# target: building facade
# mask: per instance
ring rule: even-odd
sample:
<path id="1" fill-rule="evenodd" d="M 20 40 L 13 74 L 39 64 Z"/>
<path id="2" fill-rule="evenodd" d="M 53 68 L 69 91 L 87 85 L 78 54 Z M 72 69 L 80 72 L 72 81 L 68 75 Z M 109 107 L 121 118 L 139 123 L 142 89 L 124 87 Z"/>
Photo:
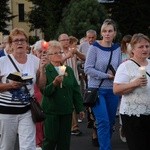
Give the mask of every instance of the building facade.
<path id="1" fill-rule="evenodd" d="M 8 23 L 9 25 L 8 30 L 12 30 L 12 29 L 17 27 L 19 28 L 23 28 L 29 36 L 38 36 L 41 40 L 43 37 L 43 33 L 39 30 L 30 31 L 30 26 L 31 26 L 29 22 L 28 23 L 28 19 L 27 15 L 31 10 L 33 6 L 32 2 L 30 2 L 27 0 L 9 0 L 9 2 L 10 12 L 11 12 L 13 16 L 16 16 Z"/>

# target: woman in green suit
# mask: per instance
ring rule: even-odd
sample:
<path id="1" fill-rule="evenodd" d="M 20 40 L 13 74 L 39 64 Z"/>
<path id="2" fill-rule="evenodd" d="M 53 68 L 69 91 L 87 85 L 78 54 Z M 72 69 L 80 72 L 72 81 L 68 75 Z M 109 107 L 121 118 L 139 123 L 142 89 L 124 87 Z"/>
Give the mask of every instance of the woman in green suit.
<path id="1" fill-rule="evenodd" d="M 82 98 L 80 91 L 80 87 L 77 82 L 72 69 L 68 66 L 61 66 L 62 56 L 62 49 L 60 43 L 57 41 L 50 41 L 49 46 L 47 53 L 48 58 L 50 62 L 46 67 L 45 69 L 46 85 L 43 89 L 43 95 L 42 106 L 46 114 L 46 119 L 44 122 L 44 131 L 45 137 L 43 145 L 43 150 L 69 150 L 70 148 L 70 139 L 71 129 L 72 113 L 74 108 L 74 106 L 76 111 L 80 114 L 81 119 L 85 118 L 84 117 L 84 110 Z M 60 71 L 64 69 L 65 69 L 64 75 L 60 73 L 62 72 Z"/>

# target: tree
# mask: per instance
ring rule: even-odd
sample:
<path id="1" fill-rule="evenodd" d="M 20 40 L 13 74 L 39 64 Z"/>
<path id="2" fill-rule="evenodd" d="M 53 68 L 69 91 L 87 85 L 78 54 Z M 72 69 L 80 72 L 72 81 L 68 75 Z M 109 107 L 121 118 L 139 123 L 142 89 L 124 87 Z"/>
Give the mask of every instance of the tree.
<path id="1" fill-rule="evenodd" d="M 34 5 L 34 6 L 29 14 L 29 22 L 32 24 L 31 29 L 32 30 L 37 29 L 41 29 L 45 36 L 45 39 L 48 40 L 55 38 L 56 32 L 57 29 L 62 16 L 62 12 L 65 6 L 67 6 L 70 1 L 70 0 L 51 0 L 43 0 L 45 1 L 39 0 L 28 0 L 31 1 Z"/>
<path id="2" fill-rule="evenodd" d="M 85 32 L 90 29 L 96 30 L 99 34 L 100 30 L 100 27 L 105 18 L 107 17 L 106 12 L 104 8 L 101 4 L 99 4 L 97 0 L 72 0 L 66 9 L 65 9 L 63 14 L 62 17 L 63 18 L 59 26 L 59 28 L 57 31 L 57 35 L 58 35 L 65 32 L 66 33 L 70 35 L 76 36 L 78 38 L 82 38 L 84 35 L 85 37 Z"/>
<path id="3" fill-rule="evenodd" d="M 46 7 L 45 1 L 38 0 L 34 1 L 36 0 L 30 0 L 28 1 L 32 1 L 32 2 L 34 5 L 28 15 L 29 19 L 30 24 L 31 22 L 31 27 L 30 29 L 31 31 L 35 29 L 41 29 L 43 32 L 46 27 L 47 27 L 46 20 L 47 19 L 45 15 L 45 5 Z"/>
<path id="4" fill-rule="evenodd" d="M 9 31 L 5 28 L 7 28 L 9 24 L 8 23 L 13 17 L 10 12 L 9 6 L 8 5 L 8 1 L 10 0 L 0 0 L 0 32 L 2 32 L 4 34 L 9 34 Z"/>
<path id="5" fill-rule="evenodd" d="M 111 14 L 111 18 L 115 20 L 118 23 L 119 29 L 122 35 L 123 36 L 127 34 L 129 34 L 133 35 L 134 33 L 138 33 L 140 32 L 150 36 L 150 19 L 149 15 L 150 13 L 149 4 L 149 0 L 116 0 L 115 3 L 111 4 L 105 4 L 106 7 L 110 14 Z"/>

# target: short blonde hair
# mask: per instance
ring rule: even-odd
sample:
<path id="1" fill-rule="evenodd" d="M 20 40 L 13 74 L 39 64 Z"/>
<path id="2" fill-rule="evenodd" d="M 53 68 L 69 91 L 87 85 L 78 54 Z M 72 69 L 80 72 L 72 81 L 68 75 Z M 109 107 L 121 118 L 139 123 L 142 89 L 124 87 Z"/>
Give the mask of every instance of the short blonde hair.
<path id="1" fill-rule="evenodd" d="M 131 45 L 132 51 L 133 49 L 135 44 L 139 43 L 140 41 L 144 39 L 145 40 L 149 42 L 150 45 L 150 41 L 149 37 L 141 33 L 138 33 L 133 35 L 130 43 Z"/>
<path id="2" fill-rule="evenodd" d="M 14 28 L 10 33 L 8 40 L 9 43 L 12 43 L 13 36 L 20 35 L 18 34 L 23 35 L 24 35 L 26 39 L 27 43 L 28 41 L 28 37 L 24 29 L 22 28 Z"/>
<path id="3" fill-rule="evenodd" d="M 108 19 L 104 20 L 104 21 L 101 27 L 101 32 L 103 32 L 103 30 L 104 30 L 106 26 L 111 25 L 114 27 L 114 31 L 117 31 L 117 27 L 115 22 L 111 19 Z"/>

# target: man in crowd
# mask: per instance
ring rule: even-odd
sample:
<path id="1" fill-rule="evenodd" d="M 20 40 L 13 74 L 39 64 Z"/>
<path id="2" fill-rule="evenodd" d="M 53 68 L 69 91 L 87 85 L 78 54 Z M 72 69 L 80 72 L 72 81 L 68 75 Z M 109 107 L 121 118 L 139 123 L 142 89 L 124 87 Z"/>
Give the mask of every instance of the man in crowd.
<path id="1" fill-rule="evenodd" d="M 92 44 L 96 41 L 97 35 L 96 31 L 91 29 L 87 31 L 86 30 L 86 34 L 85 41 L 81 43 L 79 47 L 79 51 L 85 55 L 86 57 L 89 48 L 91 44 Z M 88 123 L 87 127 L 90 128 L 94 129 L 93 130 L 92 137 L 92 142 L 93 146 L 99 147 L 98 146 L 100 145 L 98 144 L 97 131 L 95 125 L 94 117 L 90 107 L 88 107 L 87 110 L 87 117 Z M 79 68 L 78 70 L 80 70 L 79 72 L 81 80 L 85 80 L 82 82 L 86 84 L 84 87 L 86 86 L 87 88 L 87 77 L 84 73 L 84 62 L 80 62 L 78 69 Z"/>

